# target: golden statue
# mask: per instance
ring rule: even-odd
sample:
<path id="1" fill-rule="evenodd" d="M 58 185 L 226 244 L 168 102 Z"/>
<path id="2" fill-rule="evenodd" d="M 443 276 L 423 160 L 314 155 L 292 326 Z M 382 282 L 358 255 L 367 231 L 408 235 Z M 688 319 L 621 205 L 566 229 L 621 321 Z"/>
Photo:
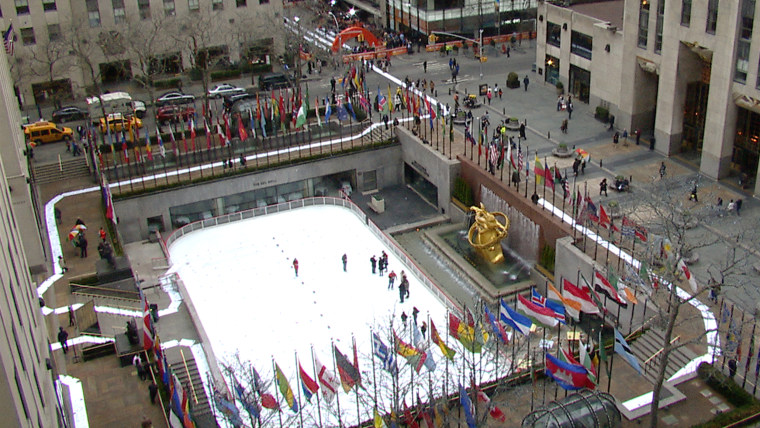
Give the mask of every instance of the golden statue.
<path id="1" fill-rule="evenodd" d="M 469 209 L 475 213 L 475 220 L 468 233 L 468 242 L 475 248 L 479 250 L 482 255 L 492 263 L 498 263 L 504 261 L 504 256 L 499 242 L 507 236 L 510 222 L 506 215 L 500 212 L 495 212 L 491 213 L 487 211 L 482 202 L 479 207 L 473 206 Z M 496 218 L 497 216 L 504 217 L 504 224 L 500 223 Z"/>

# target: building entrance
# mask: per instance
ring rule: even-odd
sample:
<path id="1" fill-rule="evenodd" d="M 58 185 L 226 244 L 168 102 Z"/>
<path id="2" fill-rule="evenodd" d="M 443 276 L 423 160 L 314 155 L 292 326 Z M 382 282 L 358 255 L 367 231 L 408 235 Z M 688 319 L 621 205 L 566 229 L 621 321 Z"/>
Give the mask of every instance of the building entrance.
<path id="1" fill-rule="evenodd" d="M 737 116 L 736 131 L 732 156 L 732 162 L 731 167 L 741 178 L 742 184 L 745 188 L 749 186 L 749 180 L 753 179 L 757 176 L 758 161 L 760 158 L 760 114 L 743 108 L 739 108 Z"/>
<path id="2" fill-rule="evenodd" d="M 709 84 L 700 81 L 688 83 L 685 102 L 683 122 L 683 132 L 680 151 L 684 154 L 693 154 L 698 158 L 701 153 L 703 144 L 706 112 L 709 90 Z"/>
<path id="3" fill-rule="evenodd" d="M 587 103 L 589 102 L 590 84 L 590 72 L 581 68 L 575 66 L 571 64 L 570 69 L 569 79 L 570 93 L 574 95 L 577 100 Z"/>

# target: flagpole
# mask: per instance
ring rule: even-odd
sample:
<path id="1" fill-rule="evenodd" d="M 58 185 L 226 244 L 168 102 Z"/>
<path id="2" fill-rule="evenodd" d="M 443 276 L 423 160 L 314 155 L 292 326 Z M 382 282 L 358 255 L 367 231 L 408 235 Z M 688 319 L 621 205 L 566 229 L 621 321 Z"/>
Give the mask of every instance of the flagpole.
<path id="1" fill-rule="evenodd" d="M 275 382 L 279 384 L 279 383 L 277 379 L 277 374 L 275 361 L 273 355 L 271 356 L 273 371 Z M 278 415 L 280 428 L 284 427 L 283 426 L 282 421 L 282 410 L 278 399 Z M 279 390 L 279 386 L 275 389 Z"/>
<path id="2" fill-rule="evenodd" d="M 610 362 L 607 368 L 608 380 L 607 392 L 609 393 L 610 392 L 611 382 L 611 377 L 612 369 L 614 361 L 614 357 L 616 353 L 613 348 L 612 356 L 611 354 L 610 358 Z"/>
<path id="3" fill-rule="evenodd" d="M 323 425 L 321 415 L 321 405 L 320 394 L 317 393 L 317 404 L 319 423 L 320 428 L 324 426 Z M 319 383 L 319 374 L 316 369 L 316 366 L 314 362 L 314 358 L 313 345 L 310 346 L 311 352 L 311 357 L 312 362 L 313 370 L 316 375 L 317 383 Z"/>
<path id="4" fill-rule="evenodd" d="M 361 385 L 361 383 L 357 382 L 357 384 L 355 388 L 354 389 L 356 396 L 356 400 L 357 420 L 357 424 L 358 426 L 361 422 L 361 417 L 359 403 L 359 389 Z M 355 340 L 353 336 L 352 337 L 354 351 L 356 350 L 355 345 Z M 358 364 L 357 365 L 357 373 L 358 371 Z M 358 361 L 354 362 L 358 363 Z"/>
<path id="5" fill-rule="evenodd" d="M 303 410 L 301 398 L 301 389 L 302 389 L 301 385 L 303 385 L 303 380 L 300 375 L 300 365 L 298 360 L 297 351 L 294 351 L 295 366 L 298 373 L 297 377 L 301 384 L 296 387 L 296 389 L 298 392 L 298 397 L 299 419 L 301 427 L 303 428 Z"/>
<path id="6" fill-rule="evenodd" d="M 342 423 L 340 406 L 339 397 L 340 391 L 338 390 L 337 389 L 335 394 L 338 412 L 338 417 L 339 427 L 341 428 L 343 427 Z M 338 372 L 335 355 L 335 347 L 333 341 L 331 337 L 331 347 L 333 355 L 332 360 L 333 360 L 334 370 L 336 372 Z"/>
<path id="7" fill-rule="evenodd" d="M 377 407 L 377 390 L 376 371 L 374 358 L 374 354 L 371 359 L 372 360 L 373 380 L 373 384 L 375 407 Z M 374 339 L 372 328 L 370 331 L 370 335 L 373 342 L 372 343 L 374 344 Z M 373 355 L 375 350 L 374 349 L 374 345 L 373 346 Z"/>
<path id="8" fill-rule="evenodd" d="M 530 331 L 527 336 L 527 340 L 528 362 L 528 367 L 531 378 L 531 403 L 530 408 L 531 406 L 531 413 L 534 409 L 535 379 L 532 362 L 532 355 L 530 347 Z"/>
<path id="9" fill-rule="evenodd" d="M 745 387 L 747 375 L 749 371 L 750 361 L 751 363 L 754 342 L 754 338 L 756 325 L 756 322 L 754 322 L 750 338 L 749 349 L 747 355 L 747 360 L 745 364 L 745 371 L 743 377 L 742 384 L 742 388 Z"/>
<path id="10" fill-rule="evenodd" d="M 564 222 L 565 205 L 567 197 L 565 193 L 565 191 L 567 183 L 567 175 L 566 170 L 565 168 L 565 173 L 562 182 L 563 190 L 562 209 L 563 216 L 563 220 Z"/>

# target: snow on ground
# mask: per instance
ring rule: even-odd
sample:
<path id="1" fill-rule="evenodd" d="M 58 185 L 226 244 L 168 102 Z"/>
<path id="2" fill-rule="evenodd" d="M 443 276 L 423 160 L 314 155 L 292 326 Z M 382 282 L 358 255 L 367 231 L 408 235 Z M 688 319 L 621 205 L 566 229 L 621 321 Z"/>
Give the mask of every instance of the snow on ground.
<path id="1" fill-rule="evenodd" d="M 351 359 L 353 334 L 356 339 L 360 368 L 368 392 L 362 394 L 361 419 L 371 418 L 372 385 L 371 330 L 379 331 L 386 345 L 391 346 L 388 327 L 392 318 L 398 334 L 408 343 L 412 341 L 409 332 L 399 328 L 401 312 L 411 316 L 414 306 L 420 310 L 419 323 L 432 317 L 442 337 L 446 337 L 446 310 L 442 303 L 395 257 L 352 211 L 341 207 L 325 206 L 297 209 L 195 231 L 176 241 L 170 249 L 172 262 L 185 285 L 218 361 L 227 364 L 234 362 L 236 353 L 243 362 L 250 361 L 265 380 L 272 380 L 273 358 L 284 371 L 297 398 L 299 387 L 295 354 L 312 377 L 311 346 L 318 359 L 333 371 L 331 341 Z M 388 276 L 371 275 L 370 256 L 380 256 L 382 250 L 389 254 L 389 271 L 406 271 L 410 284 L 410 299 L 400 304 L 397 278 L 395 290 L 388 290 Z M 340 393 L 343 423 L 356 424 L 356 395 Z M 433 376 L 438 384 L 444 376 L 445 368 L 440 352 L 435 348 L 432 352 L 438 365 Z M 316 400 L 312 398 L 312 404 L 304 403 L 304 418 L 316 418 Z M 387 384 L 391 381 L 376 359 L 378 384 Z M 380 392 L 378 399 L 382 411 L 390 409 L 389 396 Z M 348 271 L 343 273 L 341 257 L 345 253 L 348 258 Z M 329 420 L 327 405 L 322 402 L 322 420 Z M 298 258 L 299 270 L 297 278 L 291 263 Z M 284 410 L 283 417 L 296 418 L 290 410 Z M 425 375 L 425 387 L 428 383 L 427 368 L 419 372 Z M 428 394 L 418 390 L 423 400 Z M 268 392 L 276 394 L 273 384 Z M 407 367 L 403 358 L 398 365 Z M 406 402 L 415 403 L 411 395 Z M 407 369 L 401 376 L 410 376 Z"/>

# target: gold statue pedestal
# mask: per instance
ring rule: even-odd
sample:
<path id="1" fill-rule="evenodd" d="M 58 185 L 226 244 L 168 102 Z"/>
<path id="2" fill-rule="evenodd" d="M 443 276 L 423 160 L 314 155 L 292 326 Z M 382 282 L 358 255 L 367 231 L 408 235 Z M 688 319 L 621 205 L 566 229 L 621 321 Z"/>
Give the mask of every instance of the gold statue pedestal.
<path id="1" fill-rule="evenodd" d="M 500 212 L 488 212 L 482 202 L 479 207 L 473 206 L 469 209 L 475 213 L 475 220 L 468 232 L 468 242 L 481 253 L 483 257 L 492 263 L 500 263 L 504 261 L 504 257 L 500 242 L 507 236 L 510 224 L 510 222 L 506 215 Z M 503 224 L 499 222 L 496 217 L 501 217 L 504 219 Z"/>

